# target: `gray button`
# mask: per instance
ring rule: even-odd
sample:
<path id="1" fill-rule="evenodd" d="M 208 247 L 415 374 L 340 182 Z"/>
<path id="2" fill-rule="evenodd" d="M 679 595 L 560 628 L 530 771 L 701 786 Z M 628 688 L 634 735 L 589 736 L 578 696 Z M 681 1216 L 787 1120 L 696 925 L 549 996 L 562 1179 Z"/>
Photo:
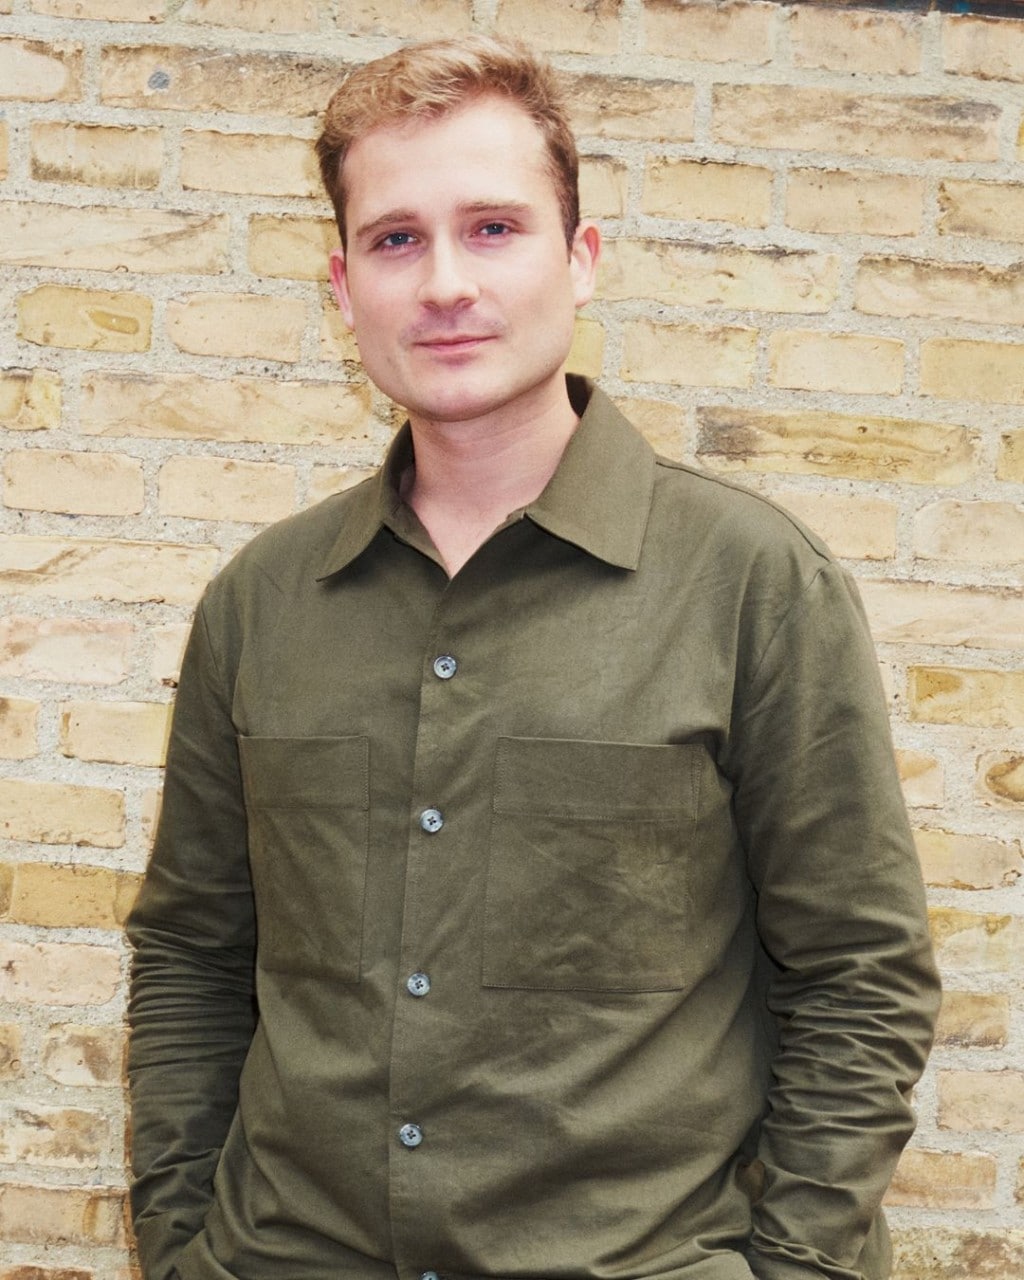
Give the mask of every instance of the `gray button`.
<path id="1" fill-rule="evenodd" d="M 433 834 L 440 830 L 444 824 L 444 820 L 440 811 L 434 808 L 430 808 L 423 810 L 420 816 L 420 826 L 425 832 Z"/>
<path id="2" fill-rule="evenodd" d="M 437 657 L 433 663 L 433 670 L 438 679 L 447 680 L 453 677 L 457 670 L 457 663 L 454 657 L 446 654 Z"/>
<path id="3" fill-rule="evenodd" d="M 441 1280 L 439 1274 L 435 1271 L 430 1270 L 421 1273 L 420 1280 Z"/>
<path id="4" fill-rule="evenodd" d="M 406 983 L 407 989 L 410 994 L 415 997 L 422 997 L 429 993 L 431 986 L 430 978 L 425 972 L 417 971 L 409 976 Z"/>
<path id="5" fill-rule="evenodd" d="M 398 1134 L 400 1142 L 406 1147 L 411 1149 L 419 1146 L 423 1140 L 423 1135 L 419 1125 L 409 1123 L 402 1126 Z"/>

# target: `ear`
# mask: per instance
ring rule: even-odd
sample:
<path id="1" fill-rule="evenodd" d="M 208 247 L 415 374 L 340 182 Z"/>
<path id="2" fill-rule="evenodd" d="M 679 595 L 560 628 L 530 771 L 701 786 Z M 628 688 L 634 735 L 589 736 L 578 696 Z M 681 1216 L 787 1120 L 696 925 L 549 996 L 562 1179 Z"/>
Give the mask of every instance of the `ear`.
<path id="1" fill-rule="evenodd" d="M 575 304 L 578 310 L 592 299 L 596 286 L 597 268 L 601 251 L 601 233 L 595 222 L 586 221 L 580 223 L 576 230 L 570 252 L 570 268 L 572 276 Z"/>
<path id="2" fill-rule="evenodd" d="M 341 313 L 346 323 L 350 329 L 354 327 L 354 320 L 349 289 L 345 253 L 343 249 L 337 248 L 331 251 L 329 258 L 329 272 L 331 287 Z"/>

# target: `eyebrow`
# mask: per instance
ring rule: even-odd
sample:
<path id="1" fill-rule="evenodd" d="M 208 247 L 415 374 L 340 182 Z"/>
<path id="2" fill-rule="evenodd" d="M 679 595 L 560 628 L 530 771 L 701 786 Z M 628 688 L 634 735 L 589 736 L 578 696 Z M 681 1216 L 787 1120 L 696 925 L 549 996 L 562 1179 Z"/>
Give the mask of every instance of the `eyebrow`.
<path id="1" fill-rule="evenodd" d="M 371 238 L 386 227 L 390 227 L 404 223 L 415 223 L 419 216 L 412 210 L 404 208 L 396 208 L 385 212 L 358 227 L 353 234 L 356 239 L 363 241 Z M 463 203 L 457 206 L 458 212 L 464 214 L 509 214 L 522 215 L 530 211 L 531 207 L 528 203 L 516 200 L 482 199 Z"/>

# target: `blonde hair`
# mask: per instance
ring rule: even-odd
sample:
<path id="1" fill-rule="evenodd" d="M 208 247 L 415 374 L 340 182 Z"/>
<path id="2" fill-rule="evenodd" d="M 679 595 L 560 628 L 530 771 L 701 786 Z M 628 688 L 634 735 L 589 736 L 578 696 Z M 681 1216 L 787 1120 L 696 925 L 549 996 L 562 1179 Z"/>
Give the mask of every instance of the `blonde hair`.
<path id="1" fill-rule="evenodd" d="M 520 43 L 475 35 L 465 37 L 409 45 L 352 71 L 329 100 L 316 150 L 323 182 L 334 208 L 343 246 L 346 241 L 344 160 L 351 145 L 375 128 L 410 119 L 438 118 L 478 97 L 497 94 L 520 106 L 539 129 L 545 142 L 549 168 L 559 203 L 567 244 L 571 247 L 579 220 L 578 161 L 576 146 L 553 70 Z"/>

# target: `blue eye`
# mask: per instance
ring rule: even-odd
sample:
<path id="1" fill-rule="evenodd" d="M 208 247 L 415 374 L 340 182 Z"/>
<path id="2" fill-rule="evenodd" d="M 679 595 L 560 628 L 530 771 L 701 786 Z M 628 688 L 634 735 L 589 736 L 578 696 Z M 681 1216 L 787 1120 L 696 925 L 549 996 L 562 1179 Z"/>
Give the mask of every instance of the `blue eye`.
<path id="1" fill-rule="evenodd" d="M 508 225 L 502 222 L 490 222 L 481 228 L 482 233 L 486 236 L 499 236 L 507 233 L 509 229 Z"/>
<path id="2" fill-rule="evenodd" d="M 411 234 L 403 231 L 390 233 L 381 240 L 380 247 L 387 249 L 395 249 L 404 247 L 411 243 L 413 238 Z"/>

